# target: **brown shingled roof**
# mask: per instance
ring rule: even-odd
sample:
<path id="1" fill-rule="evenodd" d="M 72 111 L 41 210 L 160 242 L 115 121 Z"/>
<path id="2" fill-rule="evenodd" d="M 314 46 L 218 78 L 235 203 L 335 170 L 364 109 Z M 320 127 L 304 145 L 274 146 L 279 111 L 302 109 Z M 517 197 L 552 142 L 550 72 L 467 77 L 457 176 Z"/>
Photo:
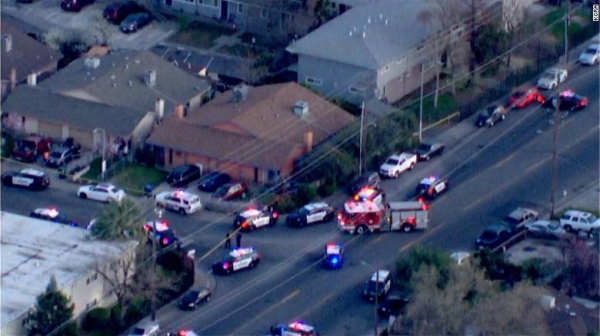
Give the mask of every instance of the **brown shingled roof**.
<path id="1" fill-rule="evenodd" d="M 6 51 L 4 37 L 2 40 L 2 50 L 1 54 L 2 64 L 1 75 L 2 80 L 10 80 L 10 73 L 11 69 L 16 69 L 17 79 L 18 82 L 23 81 L 30 73 L 38 73 L 53 64 L 56 64 L 62 56 L 59 52 L 38 41 L 27 35 L 2 19 L 1 26 L 2 35 L 9 34 L 12 39 L 12 51 Z"/>

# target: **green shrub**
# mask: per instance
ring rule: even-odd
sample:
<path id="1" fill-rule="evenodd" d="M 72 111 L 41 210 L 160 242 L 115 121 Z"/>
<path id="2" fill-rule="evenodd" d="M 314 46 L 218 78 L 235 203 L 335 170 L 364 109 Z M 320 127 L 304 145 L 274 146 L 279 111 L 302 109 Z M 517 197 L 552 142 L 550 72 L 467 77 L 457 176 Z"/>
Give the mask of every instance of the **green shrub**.
<path id="1" fill-rule="evenodd" d="M 300 205 L 301 206 L 306 204 L 309 203 L 314 200 L 317 195 L 317 189 L 311 184 L 306 183 L 308 184 L 300 184 L 298 187 L 298 192 L 296 198 L 296 205 Z"/>
<path id="2" fill-rule="evenodd" d="M 278 197 L 274 204 L 275 210 L 280 213 L 289 213 L 293 211 L 296 207 L 296 203 L 292 197 L 291 195 L 283 195 Z"/>
<path id="3" fill-rule="evenodd" d="M 15 147 L 15 140 L 12 136 L 8 136 L 1 150 L 2 150 L 2 156 L 5 157 L 10 157 Z"/>
<path id="4" fill-rule="evenodd" d="M 94 308 L 87 313 L 82 323 L 83 330 L 90 331 L 107 331 L 112 330 L 111 312 L 111 308 Z"/>
<path id="5" fill-rule="evenodd" d="M 125 316 L 125 320 L 127 324 L 132 324 L 148 315 L 151 309 L 151 301 L 146 298 L 142 296 L 140 296 L 133 299 L 127 308 Z"/>
<path id="6" fill-rule="evenodd" d="M 318 188 L 317 192 L 319 196 L 323 197 L 327 197 L 333 194 L 337 189 L 337 183 L 335 178 L 329 178 L 325 180 L 325 182 Z"/>

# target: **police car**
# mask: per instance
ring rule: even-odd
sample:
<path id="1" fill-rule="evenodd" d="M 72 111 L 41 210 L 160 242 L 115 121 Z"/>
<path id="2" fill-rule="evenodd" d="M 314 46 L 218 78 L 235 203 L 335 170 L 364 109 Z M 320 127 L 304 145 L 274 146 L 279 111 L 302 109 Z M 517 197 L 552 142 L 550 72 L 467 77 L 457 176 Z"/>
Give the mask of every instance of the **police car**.
<path id="1" fill-rule="evenodd" d="M 38 208 L 30 213 L 30 217 L 35 218 L 41 219 L 57 223 L 68 225 L 73 227 L 77 227 L 78 223 L 61 214 L 57 209 L 53 208 Z"/>
<path id="2" fill-rule="evenodd" d="M 24 169 L 18 172 L 7 172 L 3 174 L 1 178 L 2 182 L 5 186 L 11 187 L 13 186 L 17 187 L 21 187 L 34 190 L 41 190 L 48 187 L 50 185 L 50 181 L 48 177 L 44 172 L 33 169 L 27 168 L 29 169 Z"/>
<path id="3" fill-rule="evenodd" d="M 201 209 L 202 205 L 199 196 L 180 190 L 175 191 L 171 192 L 168 191 L 159 193 L 155 197 L 155 202 L 156 206 L 160 206 L 166 209 L 172 210 L 178 212 L 182 215 L 192 214 Z"/>
<path id="4" fill-rule="evenodd" d="M 434 176 L 423 178 L 416 188 L 416 194 L 419 196 L 423 196 L 429 199 L 434 199 L 440 194 L 446 191 L 449 185 L 447 179 L 441 179 Z"/>
<path id="5" fill-rule="evenodd" d="M 324 268 L 334 269 L 342 267 L 343 263 L 343 248 L 340 244 L 334 243 L 330 243 L 326 245 L 324 257 L 322 263 Z"/>
<path id="6" fill-rule="evenodd" d="M 233 225 L 234 229 L 240 228 L 244 231 L 253 231 L 260 228 L 268 226 L 275 226 L 278 219 L 278 212 L 270 212 L 265 210 L 261 210 L 250 208 L 237 215 L 235 219 Z"/>
<path id="7" fill-rule="evenodd" d="M 173 230 L 169 227 L 168 222 L 164 221 L 158 222 L 149 221 L 143 225 L 143 229 L 146 233 L 148 242 L 152 242 L 153 237 L 158 243 L 160 247 L 166 247 L 174 243 L 178 242 L 178 238 Z M 154 226 L 156 226 L 156 233 L 154 233 Z"/>
<path id="8" fill-rule="evenodd" d="M 328 204 L 323 202 L 319 202 L 317 203 L 310 203 L 299 209 L 295 212 L 289 215 L 286 219 L 286 223 L 290 226 L 301 227 L 305 226 L 309 224 L 329 222 L 331 220 L 335 218 L 335 209 Z"/>
<path id="9" fill-rule="evenodd" d="M 362 188 L 358 193 L 353 196 L 353 201 L 356 202 L 363 202 L 370 201 L 375 203 L 380 204 L 384 201 L 385 196 L 383 192 L 381 190 L 373 188 Z"/>
<path id="10" fill-rule="evenodd" d="M 238 248 L 232 249 L 230 253 L 221 260 L 216 262 L 212 265 L 212 269 L 215 274 L 229 274 L 246 268 L 251 269 L 255 267 L 260 261 L 260 256 L 257 252 L 252 246 L 247 248 Z"/>
<path id="11" fill-rule="evenodd" d="M 385 298 L 389 292 L 392 284 L 391 273 L 389 270 L 377 270 L 365 284 L 363 292 L 363 296 L 366 300 L 370 301 L 374 301 L 376 298 L 379 299 Z"/>
<path id="12" fill-rule="evenodd" d="M 318 336 L 318 333 L 314 327 L 307 324 L 301 321 L 291 322 L 289 325 L 275 325 L 270 328 L 270 335 L 273 336 Z"/>

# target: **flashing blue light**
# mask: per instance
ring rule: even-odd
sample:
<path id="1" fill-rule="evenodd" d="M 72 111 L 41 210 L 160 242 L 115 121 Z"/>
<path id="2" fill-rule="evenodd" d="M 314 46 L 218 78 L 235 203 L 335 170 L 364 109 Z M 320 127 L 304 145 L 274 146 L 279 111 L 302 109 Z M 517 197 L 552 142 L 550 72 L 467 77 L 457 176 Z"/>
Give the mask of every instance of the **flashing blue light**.
<path id="1" fill-rule="evenodd" d="M 331 263 L 335 265 L 339 262 L 339 259 L 336 257 L 335 257 L 331 259 Z"/>

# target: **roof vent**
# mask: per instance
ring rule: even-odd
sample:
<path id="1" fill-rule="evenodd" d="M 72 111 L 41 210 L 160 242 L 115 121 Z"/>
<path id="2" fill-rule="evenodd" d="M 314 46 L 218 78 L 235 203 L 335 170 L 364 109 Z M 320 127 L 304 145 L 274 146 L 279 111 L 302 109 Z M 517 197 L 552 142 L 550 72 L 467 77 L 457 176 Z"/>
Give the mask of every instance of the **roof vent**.
<path id="1" fill-rule="evenodd" d="M 309 106 L 308 102 L 301 100 L 300 100 L 295 103 L 293 110 L 294 114 L 301 118 L 305 117 L 308 114 L 309 110 Z"/>
<path id="2" fill-rule="evenodd" d="M 12 35 L 8 34 L 3 34 L 2 37 L 2 41 L 4 45 L 4 51 L 6 52 L 10 52 L 12 49 Z"/>
<path id="3" fill-rule="evenodd" d="M 243 83 L 238 85 L 233 88 L 233 101 L 235 102 L 244 101 L 247 99 L 248 95 L 248 86 Z"/>
<path id="4" fill-rule="evenodd" d="M 95 57 L 91 58 L 86 58 L 84 62 L 85 67 L 91 69 L 95 69 L 99 67 L 100 63 L 100 59 Z"/>
<path id="5" fill-rule="evenodd" d="M 144 83 L 149 87 L 154 87 L 156 83 L 156 71 L 154 70 L 146 70 L 144 74 Z"/>

